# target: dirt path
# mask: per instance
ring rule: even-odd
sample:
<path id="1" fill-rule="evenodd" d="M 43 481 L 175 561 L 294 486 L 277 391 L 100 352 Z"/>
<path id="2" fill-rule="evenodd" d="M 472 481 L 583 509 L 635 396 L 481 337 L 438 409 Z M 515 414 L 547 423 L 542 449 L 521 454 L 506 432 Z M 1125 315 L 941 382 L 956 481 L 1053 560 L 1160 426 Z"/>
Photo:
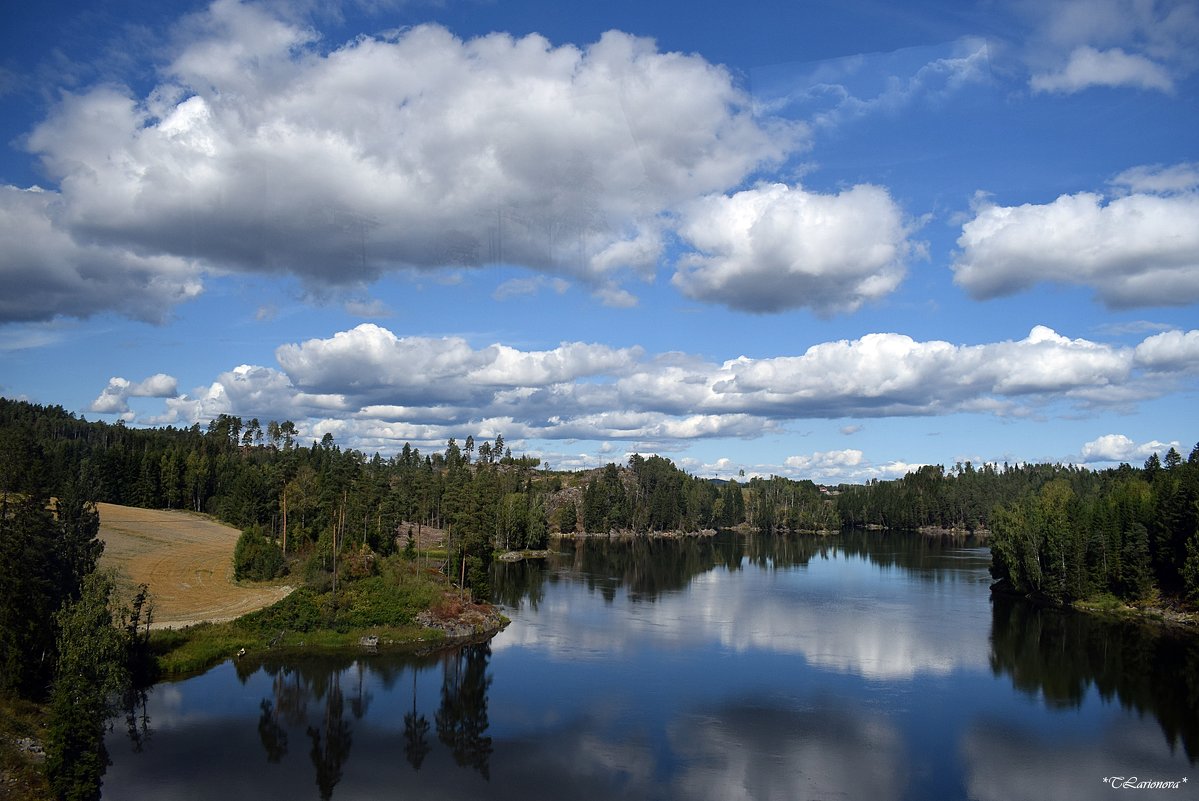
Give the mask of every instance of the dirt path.
<path id="1" fill-rule="evenodd" d="M 232 554 L 240 531 L 201 516 L 181 511 L 152 510 L 101 503 L 98 507 L 101 521 L 100 538 L 106 543 L 100 566 L 115 569 L 130 586 L 145 583 L 149 586 L 154 606 L 153 628 L 175 628 L 205 621 L 217 622 L 231 619 L 266 606 L 287 595 L 293 588 L 286 586 L 239 587 L 232 578 Z"/>

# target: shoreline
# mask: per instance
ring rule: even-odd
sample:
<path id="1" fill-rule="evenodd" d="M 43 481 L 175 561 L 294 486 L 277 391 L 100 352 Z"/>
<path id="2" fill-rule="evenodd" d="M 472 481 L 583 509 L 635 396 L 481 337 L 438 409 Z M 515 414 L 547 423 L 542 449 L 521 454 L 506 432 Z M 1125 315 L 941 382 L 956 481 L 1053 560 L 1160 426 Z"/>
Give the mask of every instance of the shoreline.
<path id="1" fill-rule="evenodd" d="M 331 627 L 316 628 L 306 631 L 282 629 L 273 633 L 249 627 L 242 618 L 220 623 L 203 622 L 176 629 L 155 630 L 151 634 L 150 645 L 156 668 L 155 683 L 177 680 L 200 674 L 228 660 L 270 654 L 350 651 L 369 653 L 381 651 L 425 653 L 489 639 L 507 627 L 511 621 L 495 606 L 488 604 L 464 604 L 452 614 L 439 613 L 431 609 L 421 610 L 410 624 L 357 626 L 341 630 Z"/>
<path id="2" fill-rule="evenodd" d="M 1186 611 L 1156 604 L 1135 605 L 1111 597 L 1099 599 L 1081 600 L 1065 604 L 1056 603 L 1036 596 L 1025 595 L 993 584 L 990 589 L 992 595 L 1026 602 L 1036 606 L 1057 611 L 1072 612 L 1112 621 L 1129 622 L 1194 636 L 1199 634 L 1199 611 Z"/>

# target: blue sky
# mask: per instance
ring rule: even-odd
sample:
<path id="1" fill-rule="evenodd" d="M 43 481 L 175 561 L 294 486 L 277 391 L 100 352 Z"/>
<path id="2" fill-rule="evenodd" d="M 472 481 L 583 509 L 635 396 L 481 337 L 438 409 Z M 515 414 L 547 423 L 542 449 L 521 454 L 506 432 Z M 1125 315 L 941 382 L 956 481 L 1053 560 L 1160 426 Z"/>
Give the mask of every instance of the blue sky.
<path id="1" fill-rule="evenodd" d="M 203 425 L 219 414 L 294 421 L 304 436 L 389 455 L 406 443 L 439 450 L 449 437 L 495 438 L 562 469 L 623 462 L 631 452 L 661 453 L 697 475 L 777 474 L 829 482 L 892 478 L 921 463 L 1056 461 L 1103 467 L 1194 444 L 1199 353 L 1199 5 L 1195 2 L 779 2 L 734 9 L 730 3 L 358 2 L 69 3 L 56 1 L 4 9 L 0 45 L 0 393 L 130 425 Z"/>

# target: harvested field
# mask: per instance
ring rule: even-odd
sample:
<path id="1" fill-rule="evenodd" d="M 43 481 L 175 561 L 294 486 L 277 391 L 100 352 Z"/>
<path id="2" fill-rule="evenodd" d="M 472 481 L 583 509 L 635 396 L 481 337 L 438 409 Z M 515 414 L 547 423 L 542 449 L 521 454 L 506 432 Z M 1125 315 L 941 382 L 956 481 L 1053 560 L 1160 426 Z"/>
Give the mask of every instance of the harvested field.
<path id="1" fill-rule="evenodd" d="M 123 582 L 132 587 L 145 582 L 149 586 L 154 606 L 153 628 L 176 628 L 206 621 L 217 622 L 228 620 L 269 605 L 292 592 L 290 586 L 240 586 L 233 581 L 232 556 L 240 531 L 202 516 L 182 511 L 153 510 L 100 503 L 98 507 L 100 516 L 100 538 L 106 543 L 100 566 L 116 570 Z"/>

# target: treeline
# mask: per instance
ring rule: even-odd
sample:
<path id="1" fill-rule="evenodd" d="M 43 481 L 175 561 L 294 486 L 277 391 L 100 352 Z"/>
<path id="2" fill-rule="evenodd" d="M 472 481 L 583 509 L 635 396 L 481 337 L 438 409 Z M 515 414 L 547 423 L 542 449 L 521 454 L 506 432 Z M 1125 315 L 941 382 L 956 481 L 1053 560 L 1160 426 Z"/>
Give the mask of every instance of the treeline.
<path id="1" fill-rule="evenodd" d="M 746 524 L 764 532 L 833 531 L 846 527 L 992 529 L 997 579 L 1019 592 L 1066 601 L 1108 592 L 1124 598 L 1190 594 L 1188 548 L 1195 531 L 1194 451 L 1186 462 L 1174 451 L 1139 468 L 1096 471 L 1061 465 L 924 466 L 897 480 L 829 488 L 775 476 L 719 483 L 689 475 L 664 457 L 632 455 L 627 464 L 581 473 L 540 471 L 538 459 L 514 457 L 500 435 L 493 441 L 449 440 L 444 449 L 423 453 L 407 444 L 391 459 L 340 448 L 329 434 L 307 446 L 298 441 L 295 425 L 222 415 L 205 427 L 140 429 L 79 419 L 62 409 L 0 399 L 0 468 L 32 495 L 48 496 L 76 475 L 85 476 L 101 501 L 155 508 L 184 508 L 207 512 L 250 533 L 238 556 L 243 575 L 265 578 L 301 556 L 308 582 L 333 571 L 335 562 L 354 549 L 386 555 L 426 525 L 445 531 L 448 537 L 446 573 L 484 599 L 492 551 L 544 547 L 551 532 L 690 531 Z"/>
<path id="2" fill-rule="evenodd" d="M 661 456 L 632 457 L 627 466 L 580 474 L 540 472 L 538 459 L 515 457 L 501 435 L 490 441 L 450 439 L 443 450 L 424 452 L 407 444 L 391 459 L 339 447 L 329 433 L 307 446 L 298 441 L 294 424 L 221 415 L 205 427 L 138 429 L 78 418 L 62 409 L 0 399 L 0 466 L 20 490 L 41 496 L 54 495 L 71 474 L 86 475 L 98 501 L 152 508 L 179 508 L 208 513 L 245 531 L 234 561 L 238 577 L 269 578 L 288 568 L 301 569 L 308 584 L 320 587 L 322 574 L 331 579 L 336 566 L 360 550 L 386 556 L 430 526 L 447 534 L 447 574 L 485 599 L 492 551 L 545 547 L 550 533 L 689 530 L 742 523 L 746 508 L 744 489 L 734 482 L 722 487 L 689 475 Z"/>
<path id="3" fill-rule="evenodd" d="M 843 485 L 837 488 L 836 509 L 846 526 L 878 526 L 890 529 L 917 529 L 926 527 L 975 531 L 989 528 L 993 510 L 997 507 L 1034 494 L 1051 481 L 1064 480 L 1081 491 L 1101 480 L 1101 473 L 1074 466 L 1043 464 L 1014 466 L 986 464 L 977 468 L 970 461 L 947 470 L 941 465 L 925 465 L 896 480 L 886 481 L 873 480 L 863 485 Z"/>
<path id="4" fill-rule="evenodd" d="M 1046 483 L 1039 491 L 996 508 L 992 525 L 992 573 L 1000 587 L 1060 604 L 1108 595 L 1127 601 L 1156 601 L 1162 596 L 1199 602 L 1199 444 L 1186 460 L 1172 447 L 1162 459 L 1155 453 L 1140 470 L 1128 466 L 1098 474 L 1090 481 L 1073 483 L 1059 478 Z"/>
<path id="5" fill-rule="evenodd" d="M 407 444 L 391 459 L 340 448 L 329 434 L 307 446 L 298 441 L 294 424 L 221 415 L 206 427 L 138 429 L 78 418 L 62 409 L 0 399 L 0 468 L 20 477 L 23 485 L 52 493 L 71 473 L 87 472 L 101 501 L 150 508 L 179 508 L 208 513 L 259 537 L 246 545 L 255 573 L 279 561 L 263 551 L 262 542 L 276 542 L 285 554 L 316 547 L 331 561 L 333 540 L 341 547 L 364 546 L 385 556 L 406 536 L 408 526 L 446 529 L 456 550 L 512 549 L 544 547 L 550 532 L 685 531 L 750 524 L 764 531 L 835 530 L 841 526 L 835 506 L 812 482 L 774 478 L 719 483 L 691 476 L 662 456 L 632 456 L 626 464 L 583 473 L 540 472 L 538 459 L 514 457 L 500 435 L 493 441 L 449 440 L 444 449 L 423 453 Z"/>

